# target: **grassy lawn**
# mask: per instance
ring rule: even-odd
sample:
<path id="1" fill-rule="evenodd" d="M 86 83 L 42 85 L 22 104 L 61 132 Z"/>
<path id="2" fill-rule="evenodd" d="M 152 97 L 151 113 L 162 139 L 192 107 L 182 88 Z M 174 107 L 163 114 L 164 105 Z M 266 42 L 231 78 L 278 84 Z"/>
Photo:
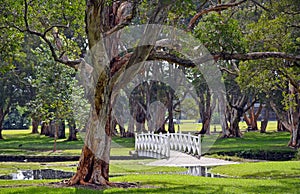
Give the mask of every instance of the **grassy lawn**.
<path id="1" fill-rule="evenodd" d="M 300 161 L 288 161 L 284 162 L 269 162 L 247 163 L 243 163 L 235 165 L 223 166 L 216 167 L 212 169 L 212 172 L 216 174 L 217 173 L 233 177 L 244 178 L 260 178 L 258 179 L 265 178 L 270 179 L 270 178 L 274 179 L 275 178 L 300 178 Z"/>
<path id="2" fill-rule="evenodd" d="M 295 194 L 300 192 L 298 186 L 300 183 L 300 179 L 269 179 L 265 180 L 253 179 L 244 179 L 222 178 L 214 178 L 198 177 L 183 175 L 128 175 L 124 176 L 111 178 L 111 181 L 116 182 L 134 182 L 138 184 L 140 188 L 128 189 L 112 188 L 98 191 L 86 189 L 82 189 L 70 187 L 60 188 L 51 187 L 50 185 L 46 186 L 45 184 L 51 181 L 25 181 L 0 181 L 0 192 L 3 193 L 173 193 L 246 193 L 280 193 Z M 11 186 L 11 188 L 3 188 L 4 185 L 8 187 Z"/>
<path id="3" fill-rule="evenodd" d="M 79 140 L 69 142 L 64 139 L 57 140 L 57 152 L 52 153 L 53 145 L 53 139 L 39 134 L 31 134 L 29 130 L 3 130 L 3 135 L 5 139 L 0 142 L 0 155 L 41 155 L 45 156 L 52 155 L 80 155 L 83 142 L 80 135 L 78 135 Z M 218 133 L 210 136 L 206 136 L 203 142 L 203 149 L 206 146 L 211 146 L 211 149 L 207 152 L 210 154 L 226 152 L 249 152 L 272 151 L 289 152 L 292 150 L 286 146 L 290 138 L 290 134 L 286 132 L 275 132 L 271 130 L 267 130 L 270 132 L 261 135 L 259 132 L 246 132 L 242 138 L 236 138 L 218 139 Z M 134 138 L 126 138 L 114 137 L 113 139 L 111 153 L 112 156 L 129 156 L 129 151 L 134 150 Z M 188 125 L 200 125 L 198 124 L 188 123 Z M 187 124 L 179 124 L 183 126 Z"/>
<path id="4" fill-rule="evenodd" d="M 28 180 L 24 181 L 4 180 L 0 180 L 0 193 L 99 193 L 299 193 L 300 178 L 300 161 L 244 163 L 236 165 L 224 166 L 213 168 L 211 172 L 229 176 L 230 178 L 209 178 L 175 174 L 186 170 L 182 168 L 168 167 L 154 167 L 144 165 L 155 159 L 133 159 L 128 160 L 123 160 L 119 159 L 110 161 L 110 173 L 112 182 L 133 182 L 138 184 L 139 188 L 132 189 L 110 188 L 103 190 L 94 190 L 82 188 L 66 187 L 61 188 L 48 183 L 61 181 L 59 180 Z M 79 155 L 84 142 L 79 135 L 79 141 L 72 142 L 68 142 L 63 139 L 58 141 L 57 152 L 53 153 L 53 139 L 42 135 L 34 134 L 30 134 L 31 130 L 4 130 L 3 135 L 5 139 L 0 141 L 0 155 Z M 264 134 L 257 132 L 249 132 L 244 134 L 243 138 L 239 138 L 217 139 L 217 135 L 208 136 L 205 140 L 213 145 L 209 152 L 211 154 L 226 152 L 236 153 L 241 152 L 280 151 L 280 153 L 290 152 L 292 150 L 286 146 L 290 137 L 289 133 L 280 133 L 274 132 L 276 125 L 274 125 L 274 130 L 268 129 L 268 133 Z M 76 172 L 77 161 L 72 162 L 45 162 L 41 163 L 37 162 L 0 162 L 0 175 L 6 175 L 20 170 L 49 169 L 62 170 L 70 172 Z M 134 150 L 134 138 L 127 138 L 113 137 L 111 156 L 129 156 L 129 151 Z M 191 127 L 199 127 L 200 124 L 189 122 L 180 124 L 181 131 L 192 131 Z"/>
<path id="5" fill-rule="evenodd" d="M 258 132 L 248 132 L 244 134 L 242 138 L 232 138 L 218 139 L 214 144 L 211 150 L 210 149 L 211 152 L 222 151 L 231 151 L 235 152 L 236 151 L 257 150 L 285 150 L 287 151 L 292 149 L 287 147 L 287 145 L 290 137 L 290 134 L 287 132 L 270 132 L 262 134 Z"/>

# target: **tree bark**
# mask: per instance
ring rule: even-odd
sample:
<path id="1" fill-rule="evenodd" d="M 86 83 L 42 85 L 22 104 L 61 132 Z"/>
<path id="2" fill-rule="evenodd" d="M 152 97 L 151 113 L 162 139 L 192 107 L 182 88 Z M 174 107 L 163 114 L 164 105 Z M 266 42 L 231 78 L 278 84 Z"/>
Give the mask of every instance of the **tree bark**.
<path id="1" fill-rule="evenodd" d="M 261 103 L 260 104 L 258 109 L 255 113 L 254 106 L 254 104 L 249 108 L 248 113 L 248 117 L 246 113 L 243 114 L 244 119 L 248 126 L 248 131 L 258 131 L 258 129 L 257 120 L 261 112 L 262 108 L 263 107 Z"/>
<path id="2" fill-rule="evenodd" d="M 136 116 L 132 115 L 133 116 L 129 118 L 129 120 L 127 132 L 126 137 L 134 137 L 134 129 L 135 131 L 134 125 L 135 123 L 133 122 L 135 122 L 133 118 Z"/>
<path id="3" fill-rule="evenodd" d="M 9 98 L 8 102 L 6 107 L 4 107 L 0 108 L 0 140 L 4 139 L 2 135 L 2 128 L 5 116 L 8 114 L 11 104 L 11 99 Z"/>
<path id="4" fill-rule="evenodd" d="M 272 108 L 276 114 L 277 118 L 280 122 L 279 124 L 278 122 L 278 128 L 286 128 L 290 133 L 290 140 L 288 144 L 288 146 L 295 148 L 299 148 L 300 146 L 300 134 L 299 136 L 300 130 L 300 100 L 298 94 L 299 94 L 297 88 L 296 88 L 290 83 L 288 84 L 289 96 L 289 110 L 287 111 L 281 111 L 277 108 L 275 103 L 271 101 L 270 104 Z"/>
<path id="5" fill-rule="evenodd" d="M 38 133 L 38 129 L 39 123 L 40 122 L 38 118 L 34 117 L 32 117 L 32 134 L 37 134 Z"/>
<path id="6" fill-rule="evenodd" d="M 266 129 L 268 124 L 269 118 L 269 113 L 270 109 L 268 104 L 267 106 L 266 104 L 265 109 L 262 116 L 261 124 L 261 128 L 260 132 L 262 133 L 266 133 Z"/>
<path id="7" fill-rule="evenodd" d="M 3 138 L 2 133 L 2 129 L 4 118 L 4 114 L 2 109 L 0 109 L 0 140 L 4 139 Z"/>
<path id="8" fill-rule="evenodd" d="M 229 129 L 230 135 L 228 136 L 237 137 L 241 137 L 242 135 L 241 130 L 240 132 L 239 124 L 240 120 L 243 115 L 245 111 L 244 109 L 247 103 L 247 98 L 246 96 L 241 94 L 241 96 L 236 96 L 232 97 L 230 104 L 229 113 L 230 115 L 229 120 L 230 124 Z"/>
<path id="9" fill-rule="evenodd" d="M 69 136 L 67 140 L 68 141 L 75 141 L 79 140 L 77 138 L 77 132 L 75 120 L 72 118 L 68 120 L 69 132 Z"/>
<path id="10" fill-rule="evenodd" d="M 171 133 L 175 133 L 174 123 L 173 118 L 173 95 L 171 91 L 169 91 L 165 94 L 167 94 L 168 100 L 168 110 L 169 118 L 168 127 L 168 131 Z"/>
<path id="11" fill-rule="evenodd" d="M 121 61 L 111 61 L 105 57 L 107 56 L 112 59 L 117 56 L 115 52 L 118 47 L 117 42 L 114 38 L 111 42 L 103 40 L 103 34 L 113 31 L 118 25 L 119 20 L 115 19 L 118 12 L 122 13 L 122 7 L 120 2 L 113 2 L 113 6 L 107 6 L 105 1 L 95 0 L 88 0 L 86 12 L 86 28 L 87 32 L 92 64 L 93 65 L 92 80 L 96 80 L 94 85 L 97 87 L 91 89 L 94 101 L 90 100 L 92 104 L 89 118 L 87 126 L 87 133 L 84 147 L 83 147 L 77 170 L 74 176 L 70 179 L 69 184 L 73 185 L 78 183 L 83 184 L 91 184 L 110 185 L 109 180 L 109 165 L 112 129 L 112 109 L 111 105 L 114 104 L 114 99 L 115 95 L 112 95 L 112 90 L 116 84 L 120 69 L 125 66 L 129 68 L 130 66 L 146 60 L 150 52 L 154 47 L 154 45 L 144 44 L 143 40 L 140 42 L 142 46 L 136 48 L 129 61 L 122 63 L 118 63 Z M 169 6 L 158 4 L 155 12 L 150 18 L 149 23 L 156 23 L 166 17 L 166 10 L 163 9 Z M 131 74 L 132 77 L 141 69 L 135 68 Z M 103 41 L 108 46 L 112 46 L 107 52 Z M 155 32 L 155 34 L 151 34 L 152 38 L 156 38 L 159 32 Z M 149 29 L 145 28 L 145 35 L 150 34 Z"/>

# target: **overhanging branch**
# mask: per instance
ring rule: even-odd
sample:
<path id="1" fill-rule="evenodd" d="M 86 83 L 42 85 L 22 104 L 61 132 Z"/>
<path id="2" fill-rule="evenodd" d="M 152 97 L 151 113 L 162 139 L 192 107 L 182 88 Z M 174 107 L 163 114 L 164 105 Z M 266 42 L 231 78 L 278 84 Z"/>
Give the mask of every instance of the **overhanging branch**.
<path id="1" fill-rule="evenodd" d="M 296 55 L 289 54 L 282 52 L 253 52 L 249 53 L 242 54 L 238 53 L 219 53 L 213 54 L 213 58 L 216 60 L 242 60 L 240 61 L 252 60 L 265 59 L 272 58 L 283 59 L 291 61 L 300 61 L 300 55 L 294 56 Z"/>
<path id="2" fill-rule="evenodd" d="M 47 37 L 46 34 L 54 28 L 57 27 L 62 27 L 66 28 L 69 26 L 57 24 L 50 27 L 46 29 L 43 33 L 30 29 L 29 23 L 28 20 L 28 5 L 27 0 L 24 0 L 25 7 L 24 10 L 24 16 L 23 16 L 25 24 L 25 29 L 23 29 L 15 25 L 10 26 L 21 32 L 26 32 L 33 35 L 40 37 L 48 46 L 51 52 L 51 54 L 53 58 L 55 61 L 66 65 L 75 69 L 78 69 L 78 65 L 79 65 L 81 61 L 80 59 L 74 60 L 70 60 L 66 58 L 68 57 L 58 57 L 58 56 L 55 51 L 55 49 L 51 42 Z"/>
<path id="3" fill-rule="evenodd" d="M 255 60 L 272 58 L 283 59 L 291 61 L 300 61 L 300 55 L 297 55 L 297 56 L 281 52 L 255 52 L 242 54 L 238 53 L 217 53 L 209 55 L 205 55 L 199 58 L 192 61 L 192 60 L 182 58 L 170 53 L 162 51 L 154 51 L 149 55 L 148 60 L 162 60 L 181 65 L 187 67 L 195 67 L 196 64 L 200 64 L 213 60 L 217 61 L 222 60 L 239 60 L 243 61 L 250 60 Z M 299 63 L 290 63 L 289 67 L 294 65 L 299 66 Z"/>
<path id="4" fill-rule="evenodd" d="M 222 11 L 232 7 L 235 7 L 247 1 L 245 0 L 243 0 L 241 1 L 233 3 L 221 4 L 220 4 L 213 7 L 210 7 L 202 10 L 195 15 L 190 21 L 188 25 L 188 29 L 192 29 L 194 26 L 196 22 L 202 15 L 215 11 L 215 12 L 220 11 Z"/>

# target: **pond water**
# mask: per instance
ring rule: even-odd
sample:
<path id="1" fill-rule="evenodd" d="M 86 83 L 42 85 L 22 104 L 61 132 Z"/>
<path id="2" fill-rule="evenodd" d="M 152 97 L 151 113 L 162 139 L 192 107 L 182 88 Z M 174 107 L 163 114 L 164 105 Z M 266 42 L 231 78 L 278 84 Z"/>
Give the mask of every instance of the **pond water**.
<path id="1" fill-rule="evenodd" d="M 66 179 L 71 177 L 75 174 L 72 172 L 65 172 L 60 170 L 46 169 L 43 169 L 39 170 L 18 170 L 17 173 L 13 173 L 9 175 L 6 175 L 0 176 L 0 179 L 13 180 L 27 180 L 48 179 Z M 201 166 L 189 166 L 184 168 L 188 169 L 184 172 L 178 173 L 184 175 L 202 176 L 207 177 L 218 178 L 225 177 L 218 174 L 214 174 L 209 171 L 209 168 Z M 163 174 L 167 174 L 169 173 L 165 173 Z"/>
<path id="2" fill-rule="evenodd" d="M 218 174 L 214 174 L 210 172 L 210 167 L 198 166 L 187 166 L 189 167 L 184 167 L 188 170 L 184 172 L 181 174 L 190 175 L 197 176 L 201 176 L 215 178 L 223 178 L 225 177 Z"/>
<path id="3" fill-rule="evenodd" d="M 8 179 L 15 180 L 27 180 L 46 179 L 57 179 L 70 178 L 75 173 L 71 172 L 66 172 L 58 170 L 48 169 L 42 169 L 40 170 L 18 170 L 17 173 L 13 173 L 9 175 L 6 175 L 0 176 L 0 179 L 5 179 L 10 180 Z"/>

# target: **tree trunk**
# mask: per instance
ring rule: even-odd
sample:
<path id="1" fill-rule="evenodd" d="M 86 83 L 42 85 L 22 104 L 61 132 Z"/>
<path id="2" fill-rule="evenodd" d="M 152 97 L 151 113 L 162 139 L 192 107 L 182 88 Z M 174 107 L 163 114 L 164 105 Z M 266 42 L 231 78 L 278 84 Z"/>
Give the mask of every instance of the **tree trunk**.
<path id="1" fill-rule="evenodd" d="M 254 108 L 254 104 L 249 108 L 248 113 L 248 117 L 246 113 L 243 114 L 245 122 L 247 123 L 248 127 L 247 131 L 258 131 L 258 129 L 257 120 L 261 112 L 262 108 L 262 103 L 260 103 L 260 105 L 257 111 L 255 112 Z"/>
<path id="2" fill-rule="evenodd" d="M 267 106 L 266 104 L 265 109 L 262 115 L 261 125 L 261 129 L 260 132 L 262 133 L 266 133 L 266 129 L 268 124 L 269 116 L 269 112 L 270 110 L 268 104 Z"/>
<path id="3" fill-rule="evenodd" d="M 129 120 L 127 132 L 126 137 L 134 137 L 134 119 L 132 119 L 136 117 L 133 115 L 131 115 L 133 116 L 129 118 Z"/>
<path id="4" fill-rule="evenodd" d="M 48 122 L 43 122 L 41 128 L 41 134 L 45 135 L 46 136 L 50 136 L 50 126 Z"/>
<path id="5" fill-rule="evenodd" d="M 229 133 L 230 134 L 228 125 L 226 115 L 227 115 L 226 112 L 226 108 L 225 97 L 222 93 L 222 92 L 219 91 L 218 94 L 219 110 L 220 118 L 220 122 L 222 130 L 222 137 L 225 138 L 229 137 Z"/>
<path id="6" fill-rule="evenodd" d="M 234 108 L 232 108 L 231 113 L 230 125 L 229 130 L 231 136 L 236 137 L 241 137 L 242 135 L 240 131 L 239 125 L 240 119 L 242 115 L 241 111 L 238 110 Z"/>
<path id="7" fill-rule="evenodd" d="M 270 104 L 272 108 L 276 114 L 278 121 L 278 129 L 282 130 L 282 128 L 283 128 L 287 129 L 290 133 L 290 140 L 288 144 L 288 146 L 295 148 L 299 148 L 300 146 L 300 134 L 299 136 L 300 130 L 300 100 L 298 94 L 299 94 L 297 88 L 295 88 L 290 82 L 288 86 L 289 92 L 289 110 L 287 111 L 280 111 L 276 106 L 276 104 L 271 101 Z"/>
<path id="8" fill-rule="evenodd" d="M 240 132 L 239 124 L 240 120 L 243 115 L 245 111 L 244 109 L 246 105 L 248 100 L 246 96 L 242 94 L 238 94 L 240 95 L 233 95 L 231 100 L 229 103 L 230 106 L 228 107 L 229 111 L 229 119 L 230 124 L 229 128 L 230 136 L 235 137 L 241 137 L 242 135 L 241 130 Z"/>
<path id="9" fill-rule="evenodd" d="M 119 54 L 114 52 L 119 48 L 115 39 L 103 41 L 103 33 L 107 32 L 117 25 L 122 18 L 115 17 L 120 13 L 124 13 L 128 14 L 128 9 L 124 12 L 124 4 L 130 4 L 127 2 L 113 2 L 111 6 L 107 6 L 106 2 L 93 0 L 88 0 L 86 12 L 86 28 L 93 69 L 91 79 L 94 80 L 95 88 L 90 88 L 90 94 L 94 94 L 90 100 L 92 106 L 87 126 L 87 133 L 84 147 L 83 147 L 76 174 L 70 179 L 69 184 L 73 185 L 78 183 L 83 184 L 91 184 L 109 185 L 109 165 L 112 131 L 111 127 L 112 119 L 112 110 L 111 106 L 114 102 L 115 94 L 112 96 L 112 90 L 116 84 L 122 82 L 118 78 L 120 67 L 137 64 L 146 60 L 154 46 L 147 44 L 143 40 L 139 41 L 142 46 L 136 48 L 127 63 L 122 63 L 119 61 L 111 60 Z M 150 18 L 149 23 L 156 23 L 166 18 L 167 11 L 163 9 L 170 5 L 162 5 L 159 3 L 154 13 Z M 145 29 L 143 36 L 155 41 L 160 31 L 150 32 L 151 27 Z M 142 67 L 131 69 L 131 76 L 134 76 Z M 128 15 L 120 15 L 120 17 L 128 17 Z M 108 47 L 112 49 L 107 51 Z M 107 48 L 103 43 L 107 44 Z"/>
<path id="10" fill-rule="evenodd" d="M 68 120 L 69 132 L 69 136 L 67 140 L 68 141 L 75 141 L 79 140 L 77 138 L 77 133 L 76 124 L 74 118 L 72 118 Z"/>
<path id="11" fill-rule="evenodd" d="M 168 100 L 168 112 L 169 116 L 168 129 L 169 133 L 175 133 L 174 123 L 173 118 L 173 95 L 171 91 L 169 91 L 167 92 Z"/>
<path id="12" fill-rule="evenodd" d="M 38 133 L 38 129 L 39 123 L 40 122 L 39 119 L 35 118 L 37 117 L 32 117 L 32 134 L 37 134 Z"/>
<path id="13" fill-rule="evenodd" d="M 5 116 L 8 114 L 11 104 L 11 102 L 10 98 L 9 98 L 6 108 L 0 108 L 0 140 L 4 139 L 2 135 L 2 128 Z"/>
<path id="14" fill-rule="evenodd" d="M 59 139 L 63 139 L 66 138 L 65 133 L 65 121 L 63 120 L 58 120 L 54 121 L 55 120 L 51 121 L 50 122 L 50 128 L 49 126 L 50 130 L 49 137 L 55 137 L 55 135 L 57 135 L 58 140 Z M 56 123 L 58 126 L 58 128 L 56 128 Z M 56 134 L 56 130 L 58 130 L 57 133 L 58 134 Z"/>
<path id="15" fill-rule="evenodd" d="M 4 139 L 3 138 L 2 133 L 2 129 L 4 118 L 3 110 L 1 108 L 0 111 L 0 140 Z"/>
<path id="16" fill-rule="evenodd" d="M 298 148 L 300 147 L 300 104 L 300 100 L 298 90 L 298 88 L 295 88 L 290 82 L 289 84 L 289 95 L 290 93 L 289 100 L 289 105 L 290 107 L 288 112 L 289 124 L 291 135 L 290 141 L 288 145 L 291 147 Z"/>
<path id="17" fill-rule="evenodd" d="M 288 132 L 289 130 L 285 127 L 280 119 L 278 119 L 277 122 L 277 131 L 280 132 Z"/>
<path id="18" fill-rule="evenodd" d="M 54 135 L 54 139 L 53 152 L 56 152 L 57 148 L 57 140 L 59 128 L 59 122 L 55 122 L 54 125 L 55 125 L 54 128 L 55 128 Z"/>

